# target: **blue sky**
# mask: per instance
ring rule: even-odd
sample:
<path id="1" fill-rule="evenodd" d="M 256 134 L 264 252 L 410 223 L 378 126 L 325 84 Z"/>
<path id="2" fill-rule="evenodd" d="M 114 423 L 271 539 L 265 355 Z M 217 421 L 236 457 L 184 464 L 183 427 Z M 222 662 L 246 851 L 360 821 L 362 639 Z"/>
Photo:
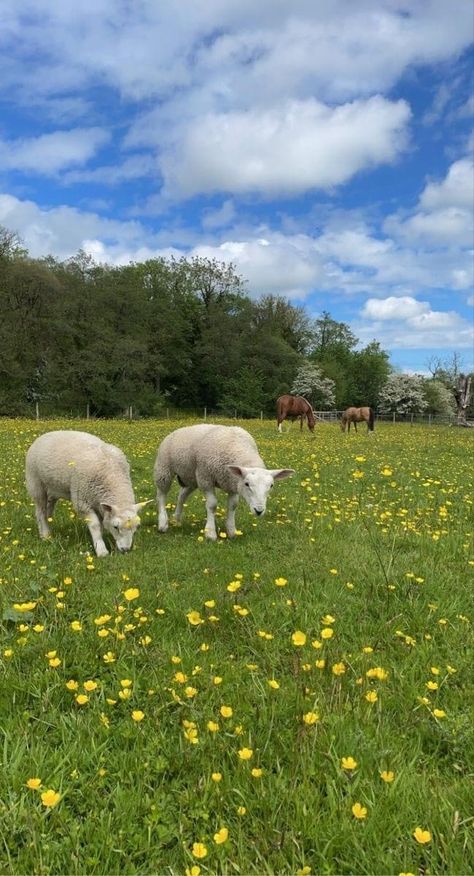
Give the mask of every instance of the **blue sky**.
<path id="1" fill-rule="evenodd" d="M 473 366 L 473 140 L 472 45 L 474 5 L 468 0 L 293 0 L 203 0 L 199 4 L 162 0 L 3 0 L 0 9 L 0 224 L 18 232 L 32 255 L 67 258 L 82 248 L 99 261 L 120 264 L 158 256 L 200 255 L 234 263 L 253 297 L 272 292 L 304 304 L 312 317 L 324 310 L 349 323 L 363 344 L 376 337 L 390 353 L 393 364 L 405 370 L 425 371 L 431 357 L 447 358 L 457 350 L 466 369 Z"/>

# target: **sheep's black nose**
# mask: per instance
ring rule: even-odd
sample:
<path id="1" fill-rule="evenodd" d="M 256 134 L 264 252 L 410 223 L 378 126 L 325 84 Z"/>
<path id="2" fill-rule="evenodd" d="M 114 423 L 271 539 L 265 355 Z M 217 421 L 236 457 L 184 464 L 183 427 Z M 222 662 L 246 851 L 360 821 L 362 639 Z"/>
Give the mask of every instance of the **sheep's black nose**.
<path id="1" fill-rule="evenodd" d="M 255 512 L 257 516 L 259 516 L 263 514 L 263 510 L 261 510 L 255 509 Z"/>

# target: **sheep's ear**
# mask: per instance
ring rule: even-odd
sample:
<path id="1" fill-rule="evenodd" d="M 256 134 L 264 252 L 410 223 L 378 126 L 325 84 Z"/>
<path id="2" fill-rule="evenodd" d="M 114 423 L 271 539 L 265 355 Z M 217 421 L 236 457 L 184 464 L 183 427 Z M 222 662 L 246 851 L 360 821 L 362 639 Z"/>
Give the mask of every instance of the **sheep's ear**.
<path id="1" fill-rule="evenodd" d="M 143 508 L 155 500 L 151 499 L 150 499 L 137 503 L 133 506 L 136 513 L 139 513 Z"/>
<path id="2" fill-rule="evenodd" d="M 102 511 L 105 512 L 112 513 L 113 511 L 113 507 L 109 504 L 105 503 L 101 503 L 100 508 L 101 506 Z"/>
<path id="3" fill-rule="evenodd" d="M 231 473 L 239 477 L 245 477 L 245 475 L 246 469 L 241 467 L 242 466 L 234 465 L 228 465 L 227 467 Z"/>
<path id="4" fill-rule="evenodd" d="M 277 480 L 287 478 L 295 473 L 295 469 L 281 469 L 279 470 L 270 470 L 270 474 L 273 476 L 274 480 Z"/>

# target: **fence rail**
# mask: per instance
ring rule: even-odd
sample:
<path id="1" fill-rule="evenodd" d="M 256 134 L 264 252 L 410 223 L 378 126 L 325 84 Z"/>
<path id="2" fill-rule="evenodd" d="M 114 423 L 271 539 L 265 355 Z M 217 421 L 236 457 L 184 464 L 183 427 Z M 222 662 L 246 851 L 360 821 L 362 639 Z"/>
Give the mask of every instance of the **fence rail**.
<path id="1" fill-rule="evenodd" d="M 245 420 L 240 411 L 236 410 L 231 414 L 226 415 L 222 412 L 206 408 L 184 411 L 179 411 L 173 408 L 166 408 L 152 417 L 143 416 L 130 405 L 122 413 L 111 418 L 128 420 L 151 419 L 164 420 L 172 418 L 199 418 L 205 421 L 214 420 Z M 379 413 L 375 412 L 376 422 L 404 423 L 411 425 L 417 424 L 438 425 L 453 425 L 457 423 L 457 418 L 455 414 L 447 415 L 413 412 L 408 414 L 392 413 Z M 31 405 L 31 409 L 22 414 L 26 419 L 46 420 L 57 419 L 102 419 L 91 415 L 89 405 L 83 410 L 69 411 L 68 413 L 55 411 L 49 405 L 36 402 Z M 343 410 L 314 410 L 316 420 L 321 422 L 334 423 L 340 420 Z M 274 419 L 274 414 L 261 410 L 257 418 L 262 419 Z M 474 426 L 474 420 L 468 420 L 467 425 Z M 8 413 L 0 413 L 0 417 L 8 417 Z"/>

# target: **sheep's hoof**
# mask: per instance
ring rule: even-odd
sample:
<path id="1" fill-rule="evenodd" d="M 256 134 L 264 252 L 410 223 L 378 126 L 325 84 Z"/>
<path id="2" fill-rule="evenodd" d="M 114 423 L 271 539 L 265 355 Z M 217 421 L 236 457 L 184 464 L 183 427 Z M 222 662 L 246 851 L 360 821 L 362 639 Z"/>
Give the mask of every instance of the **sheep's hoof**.
<path id="1" fill-rule="evenodd" d="M 104 557 L 108 555 L 110 553 L 109 552 L 105 546 L 106 545 L 99 546 L 101 545 L 97 545 L 96 548 L 96 554 L 98 558 Z"/>
<path id="2" fill-rule="evenodd" d="M 210 533 L 206 532 L 205 534 L 207 540 L 215 542 L 217 541 L 217 534 L 215 533 Z"/>
<path id="3" fill-rule="evenodd" d="M 158 528 L 159 532 L 165 533 L 168 529 L 168 524 L 164 524 L 166 525 L 159 525 Z"/>

